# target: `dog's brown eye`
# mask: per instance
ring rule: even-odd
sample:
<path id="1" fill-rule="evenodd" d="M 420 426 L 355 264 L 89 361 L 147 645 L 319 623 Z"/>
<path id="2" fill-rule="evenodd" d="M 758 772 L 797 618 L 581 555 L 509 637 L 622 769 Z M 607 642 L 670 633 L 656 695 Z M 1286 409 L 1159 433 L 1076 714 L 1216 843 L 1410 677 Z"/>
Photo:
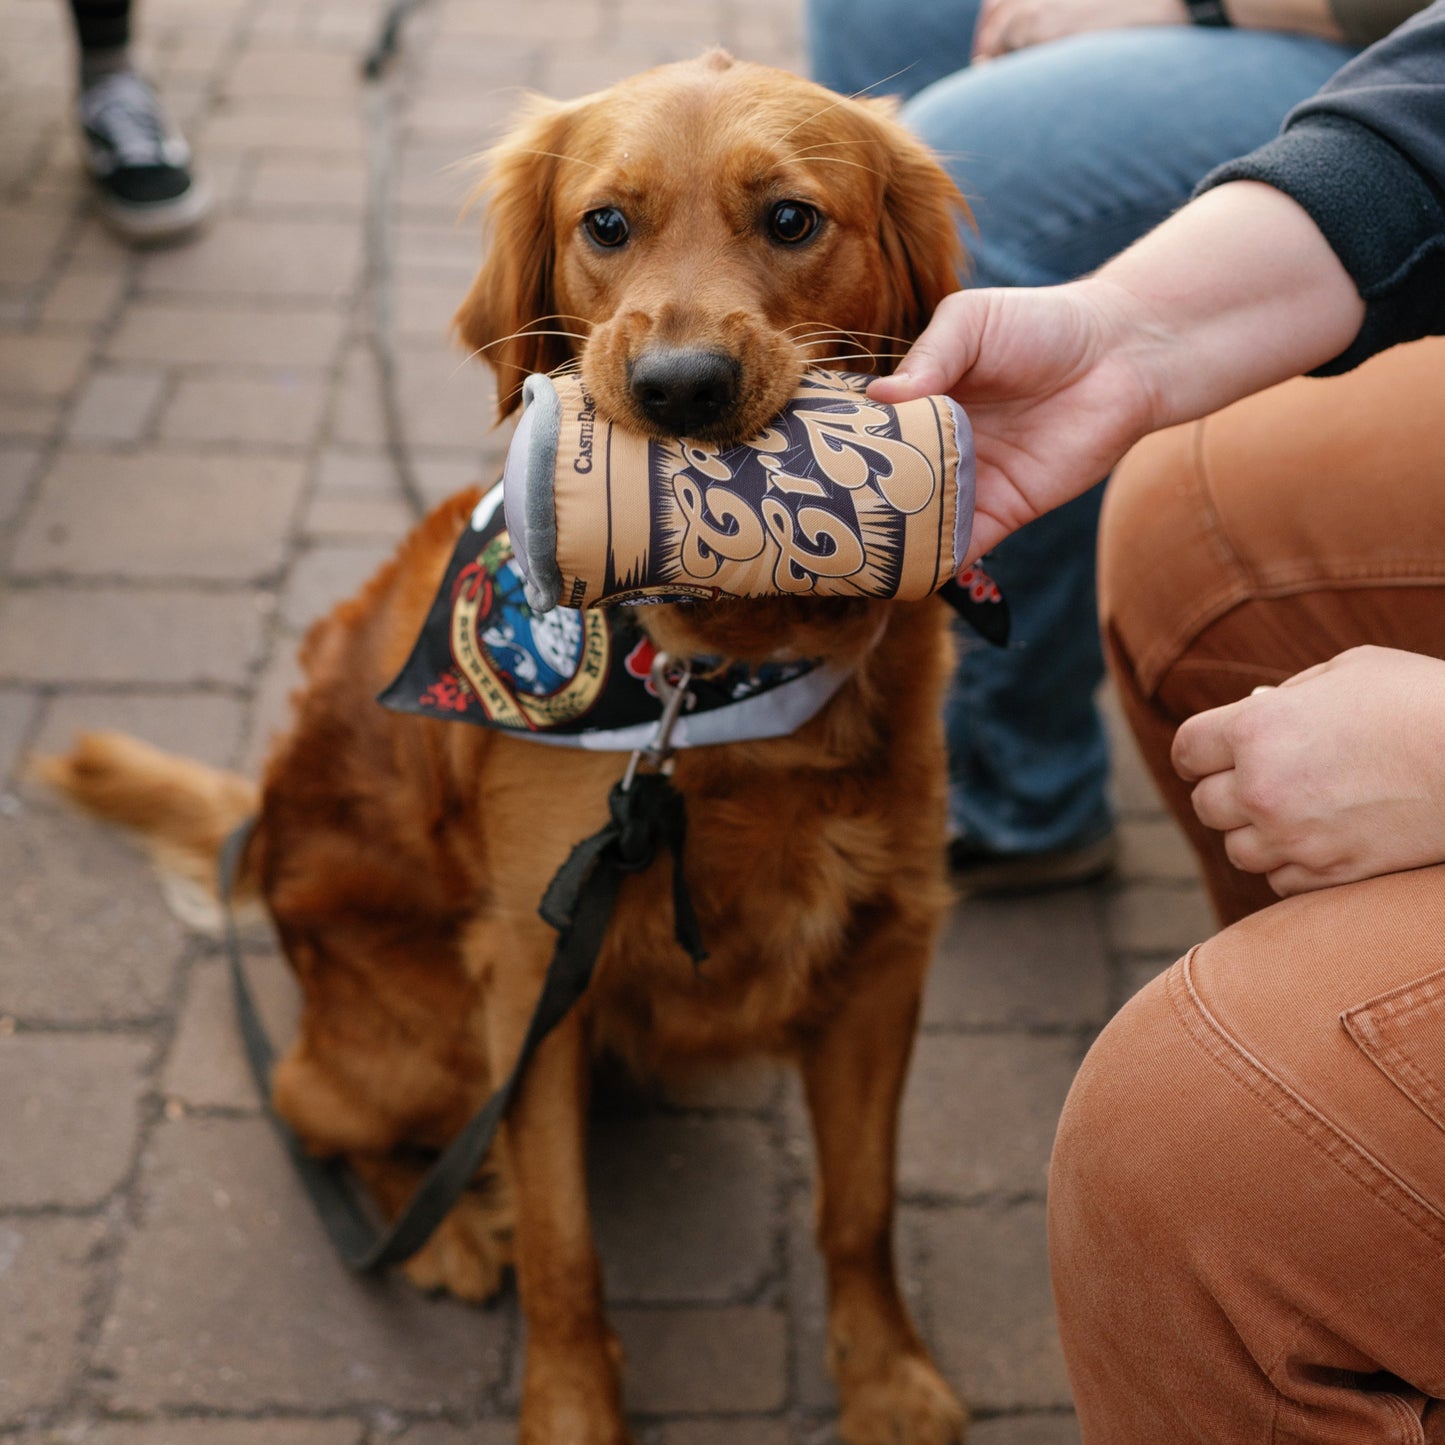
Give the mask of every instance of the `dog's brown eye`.
<path id="1" fill-rule="evenodd" d="M 819 220 L 819 213 L 810 205 L 796 201 L 783 201 L 776 204 L 769 213 L 768 222 L 769 230 L 774 239 L 789 245 L 798 244 L 808 239 L 816 230 Z"/>
<path id="2" fill-rule="evenodd" d="M 628 222 L 622 212 L 614 207 L 603 207 L 587 213 L 583 219 L 584 228 L 593 242 L 603 248 L 616 248 L 628 239 L 629 232 Z"/>

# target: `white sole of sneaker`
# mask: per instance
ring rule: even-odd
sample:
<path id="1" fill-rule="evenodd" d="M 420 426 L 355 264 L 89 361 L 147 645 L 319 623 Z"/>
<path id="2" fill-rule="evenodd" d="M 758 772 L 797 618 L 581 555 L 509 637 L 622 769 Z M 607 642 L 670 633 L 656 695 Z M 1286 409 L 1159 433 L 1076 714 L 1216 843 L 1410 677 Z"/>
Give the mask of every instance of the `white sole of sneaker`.
<path id="1" fill-rule="evenodd" d="M 204 183 L 194 179 L 191 187 L 182 195 L 168 202 L 139 206 L 125 205 L 101 193 L 95 193 L 93 198 L 96 209 L 102 220 L 124 239 L 137 245 L 162 245 L 182 238 L 194 232 L 210 214 L 212 197 Z"/>

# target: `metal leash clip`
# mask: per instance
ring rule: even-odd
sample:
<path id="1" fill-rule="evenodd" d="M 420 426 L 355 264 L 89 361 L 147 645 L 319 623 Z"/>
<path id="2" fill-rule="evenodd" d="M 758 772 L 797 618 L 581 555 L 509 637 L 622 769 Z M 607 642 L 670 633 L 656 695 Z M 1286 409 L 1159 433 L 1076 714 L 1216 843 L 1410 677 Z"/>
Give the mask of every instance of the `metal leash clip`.
<path id="1" fill-rule="evenodd" d="M 670 745 L 671 736 L 686 699 L 692 678 L 692 665 L 689 659 L 682 663 L 675 682 L 669 678 L 668 673 L 673 664 L 669 654 L 659 651 L 654 657 L 650 671 L 651 682 L 663 702 L 663 709 L 651 742 L 647 746 L 633 750 L 621 784 L 623 792 L 629 791 L 640 767 L 645 764 L 651 769 L 668 776 L 672 770 L 674 749 Z"/>

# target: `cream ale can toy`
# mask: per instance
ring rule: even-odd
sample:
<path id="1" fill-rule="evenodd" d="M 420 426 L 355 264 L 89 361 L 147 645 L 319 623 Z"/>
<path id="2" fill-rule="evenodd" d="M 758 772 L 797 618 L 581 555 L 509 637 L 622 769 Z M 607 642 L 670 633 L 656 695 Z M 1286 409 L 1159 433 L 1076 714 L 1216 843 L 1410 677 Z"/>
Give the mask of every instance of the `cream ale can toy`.
<path id="1" fill-rule="evenodd" d="M 503 476 L 506 524 L 533 610 L 643 602 L 780 596 L 920 599 L 953 579 L 968 546 L 973 514 L 973 444 L 967 416 L 950 398 L 931 396 L 889 407 L 865 396 L 870 376 L 810 370 L 789 402 L 760 434 L 736 446 L 647 437 L 602 418 L 579 376 L 532 375 L 523 386 L 524 406 Z"/>

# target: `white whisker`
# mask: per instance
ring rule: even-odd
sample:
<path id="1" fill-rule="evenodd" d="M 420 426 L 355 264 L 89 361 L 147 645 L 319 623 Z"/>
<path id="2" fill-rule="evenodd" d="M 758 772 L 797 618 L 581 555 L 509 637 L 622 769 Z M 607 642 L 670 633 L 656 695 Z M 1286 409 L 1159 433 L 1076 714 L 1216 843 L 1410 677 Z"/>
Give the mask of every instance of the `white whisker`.
<path id="1" fill-rule="evenodd" d="M 452 374 L 456 374 L 469 362 L 480 357 L 486 352 L 509 341 L 533 337 L 563 337 L 584 342 L 589 339 L 586 334 L 563 330 L 524 328 L 493 340 L 467 353 L 461 360 Z M 488 363 L 493 365 L 506 364 L 516 369 L 529 369 L 517 367 L 515 363 L 501 363 L 498 358 L 487 357 Z"/>
<path id="2" fill-rule="evenodd" d="M 580 157 L 538 149 L 526 148 L 510 152 L 512 154 L 535 155 L 583 165 L 596 170 L 602 169 L 601 165 L 585 160 Z"/>
<path id="3" fill-rule="evenodd" d="M 784 140 L 799 129 L 851 100 L 861 99 L 870 91 L 884 85 L 914 67 L 910 64 L 870 85 L 852 93 L 848 96 L 840 96 L 834 101 L 793 126 L 777 139 Z"/>
<path id="4" fill-rule="evenodd" d="M 828 163 L 842 165 L 864 170 L 870 174 L 882 177 L 882 172 L 877 169 L 858 162 L 839 157 L 823 156 L 819 155 L 810 158 L 811 162 L 819 165 Z"/>
<path id="5" fill-rule="evenodd" d="M 879 362 L 884 360 L 901 358 L 904 353 L 851 352 L 819 357 L 811 356 L 807 358 L 810 365 L 822 365 L 828 363 L 851 361 L 866 361 Z"/>

